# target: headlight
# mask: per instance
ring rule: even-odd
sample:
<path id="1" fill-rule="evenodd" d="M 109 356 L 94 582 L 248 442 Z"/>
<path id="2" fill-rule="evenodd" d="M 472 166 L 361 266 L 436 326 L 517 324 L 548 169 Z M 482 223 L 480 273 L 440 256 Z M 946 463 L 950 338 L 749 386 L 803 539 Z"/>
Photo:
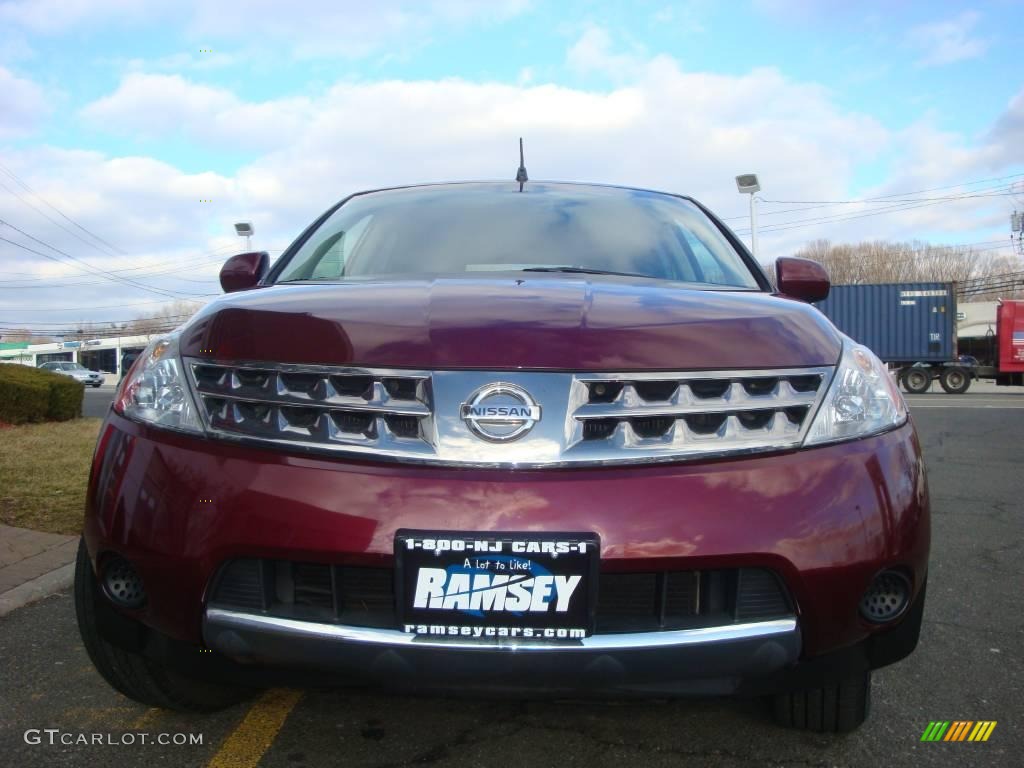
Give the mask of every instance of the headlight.
<path id="1" fill-rule="evenodd" d="M 894 380 L 880 360 L 867 348 L 845 338 L 842 357 L 831 384 L 804 441 L 805 446 L 853 439 L 880 432 L 904 423 L 907 418 L 906 406 Z"/>
<path id="2" fill-rule="evenodd" d="M 114 409 L 125 416 L 162 427 L 191 432 L 203 432 L 192 397 L 189 393 L 182 364 L 178 355 L 178 339 L 176 334 L 153 341 L 133 365 L 129 374 L 121 384 L 114 402 Z"/>

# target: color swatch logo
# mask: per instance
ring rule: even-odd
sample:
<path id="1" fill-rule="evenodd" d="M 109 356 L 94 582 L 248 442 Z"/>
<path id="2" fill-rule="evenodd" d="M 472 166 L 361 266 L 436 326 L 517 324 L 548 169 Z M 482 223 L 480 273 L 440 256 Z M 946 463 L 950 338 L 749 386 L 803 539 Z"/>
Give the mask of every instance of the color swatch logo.
<path id="1" fill-rule="evenodd" d="M 966 741 L 979 742 L 988 740 L 998 721 L 931 721 L 923 732 L 920 740 L 931 742 L 946 741 L 959 742 Z"/>

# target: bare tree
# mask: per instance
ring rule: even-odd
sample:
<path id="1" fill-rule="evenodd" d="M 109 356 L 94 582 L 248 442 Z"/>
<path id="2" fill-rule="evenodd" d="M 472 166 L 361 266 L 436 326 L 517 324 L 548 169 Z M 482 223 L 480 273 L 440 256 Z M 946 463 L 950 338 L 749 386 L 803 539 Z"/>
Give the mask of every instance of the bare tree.
<path id="1" fill-rule="evenodd" d="M 127 335 L 153 335 L 165 332 L 183 323 L 200 309 L 202 303 L 181 300 L 162 306 L 159 310 L 144 316 L 140 316 L 128 323 L 123 333 Z"/>
<path id="2" fill-rule="evenodd" d="M 28 329 L 17 329 L 4 332 L 0 341 L 7 342 L 26 342 L 35 344 L 42 343 L 48 343 L 54 341 L 53 337 L 35 333 Z"/>
<path id="3" fill-rule="evenodd" d="M 1024 271 L 1024 259 L 1006 253 L 994 254 L 967 246 L 934 245 L 919 241 L 900 243 L 873 241 L 850 244 L 833 244 L 827 240 L 816 240 L 807 244 L 795 255 L 817 261 L 827 268 L 835 285 L 869 284 L 903 282 L 953 282 L 973 285 L 971 300 L 986 300 L 998 297 L 1012 297 L 1024 292 L 1020 289 L 1008 289 L 1000 276 Z M 986 292 L 984 287 L 999 285 L 1001 289 Z"/>

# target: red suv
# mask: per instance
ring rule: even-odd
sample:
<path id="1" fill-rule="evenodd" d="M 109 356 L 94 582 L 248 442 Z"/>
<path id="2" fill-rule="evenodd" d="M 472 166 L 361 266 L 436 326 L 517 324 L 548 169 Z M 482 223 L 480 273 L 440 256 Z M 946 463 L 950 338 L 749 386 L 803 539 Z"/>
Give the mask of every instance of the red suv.
<path id="1" fill-rule="evenodd" d="M 826 274 L 813 262 L 779 258 L 775 288 L 730 230 L 695 200 L 665 193 L 596 185 L 494 182 L 418 186 L 357 194 L 336 205 L 305 231 L 272 267 L 264 252 L 236 255 L 220 273 L 226 295 L 144 351 L 123 381 L 102 429 L 93 463 L 75 587 L 79 625 L 92 661 L 115 689 L 152 706 L 205 709 L 223 706 L 258 686 L 309 681 L 501 692 L 772 695 L 780 723 L 819 730 L 849 731 L 868 715 L 871 671 L 908 655 L 917 643 L 925 596 L 929 539 L 928 491 L 918 440 L 894 381 L 872 353 L 843 336 L 811 305 L 830 290 Z"/>

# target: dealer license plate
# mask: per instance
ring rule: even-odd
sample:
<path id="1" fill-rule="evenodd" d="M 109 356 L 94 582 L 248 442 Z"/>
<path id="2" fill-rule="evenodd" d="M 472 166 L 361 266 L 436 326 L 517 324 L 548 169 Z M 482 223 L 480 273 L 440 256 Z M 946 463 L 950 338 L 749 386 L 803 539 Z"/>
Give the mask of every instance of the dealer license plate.
<path id="1" fill-rule="evenodd" d="M 574 640 L 588 636 L 593 632 L 600 542 L 596 533 L 482 533 L 401 529 L 395 535 L 395 550 L 397 603 L 404 632 L 435 638 L 443 637 L 498 642 L 506 640 Z"/>

